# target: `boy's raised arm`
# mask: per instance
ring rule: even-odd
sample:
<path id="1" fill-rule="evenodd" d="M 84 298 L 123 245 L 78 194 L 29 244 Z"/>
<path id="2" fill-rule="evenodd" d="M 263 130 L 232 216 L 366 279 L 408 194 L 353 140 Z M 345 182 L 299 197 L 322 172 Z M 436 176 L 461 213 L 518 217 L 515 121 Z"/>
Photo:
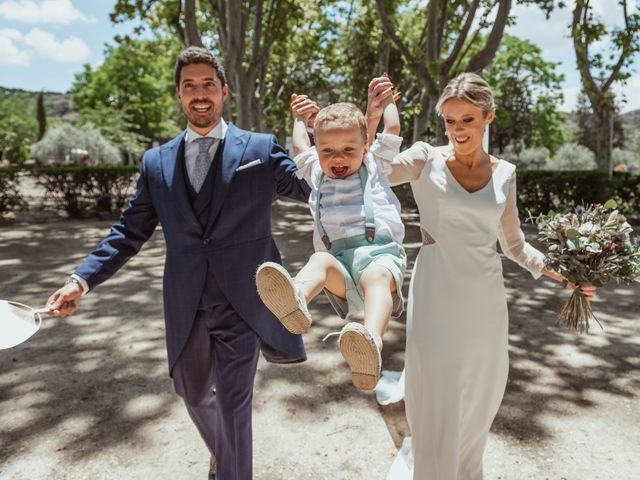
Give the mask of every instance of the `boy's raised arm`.
<path id="1" fill-rule="evenodd" d="M 384 133 L 398 135 L 400 131 L 400 122 L 393 91 L 393 84 L 386 74 L 382 75 L 384 76 L 373 78 L 368 87 L 368 100 L 366 116 L 367 121 L 368 143 L 370 145 L 374 142 L 379 122 L 383 117 L 384 121 Z"/>
<path id="2" fill-rule="evenodd" d="M 292 145 L 294 155 L 297 155 L 312 147 L 307 131 L 307 125 L 315 116 L 319 110 L 317 104 L 305 95 L 298 95 L 294 93 L 291 97 L 291 106 L 293 118 Z"/>

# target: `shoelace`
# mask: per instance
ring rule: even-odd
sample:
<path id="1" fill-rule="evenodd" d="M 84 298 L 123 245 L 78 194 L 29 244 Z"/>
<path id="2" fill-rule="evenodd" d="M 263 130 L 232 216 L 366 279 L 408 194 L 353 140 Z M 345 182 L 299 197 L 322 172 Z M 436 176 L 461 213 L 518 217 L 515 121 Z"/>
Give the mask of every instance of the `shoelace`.
<path id="1" fill-rule="evenodd" d="M 326 335 L 322 340 L 323 343 L 331 337 L 338 336 L 341 334 L 341 331 L 337 331 L 339 332 L 332 332 Z"/>

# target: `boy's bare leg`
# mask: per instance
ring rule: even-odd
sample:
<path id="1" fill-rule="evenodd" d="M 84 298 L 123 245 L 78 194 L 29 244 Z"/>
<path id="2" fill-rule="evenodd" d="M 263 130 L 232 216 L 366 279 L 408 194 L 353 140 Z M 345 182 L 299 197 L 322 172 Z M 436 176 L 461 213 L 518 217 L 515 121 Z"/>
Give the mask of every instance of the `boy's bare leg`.
<path id="1" fill-rule="evenodd" d="M 395 281 L 390 271 L 384 267 L 373 265 L 365 270 L 361 278 L 360 285 L 364 294 L 364 323 L 366 328 L 379 336 L 375 339 L 379 349 L 382 350 L 382 342 L 381 338 L 384 334 L 387 328 L 392 313 L 393 305 L 393 295 L 397 290 Z"/>
<path id="2" fill-rule="evenodd" d="M 344 299 L 346 298 L 346 287 L 339 261 L 328 252 L 315 252 L 304 266 L 295 277 L 295 281 L 304 294 L 307 304 L 325 288 L 337 296 Z"/>
<path id="3" fill-rule="evenodd" d="M 274 262 L 265 262 L 258 269 L 256 273 L 256 284 L 259 295 L 265 305 L 278 319 L 287 330 L 294 334 L 301 334 L 308 331 L 312 323 L 312 319 L 307 307 L 308 303 L 325 287 L 340 298 L 346 298 L 346 288 L 340 265 L 333 256 L 325 252 L 316 252 L 294 279 L 284 267 Z"/>

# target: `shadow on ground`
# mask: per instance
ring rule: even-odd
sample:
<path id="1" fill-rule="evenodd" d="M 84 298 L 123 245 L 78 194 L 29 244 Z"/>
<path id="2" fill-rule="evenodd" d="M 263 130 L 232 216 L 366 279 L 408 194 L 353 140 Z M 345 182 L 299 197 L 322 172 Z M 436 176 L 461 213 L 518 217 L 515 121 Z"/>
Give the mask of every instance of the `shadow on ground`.
<path id="1" fill-rule="evenodd" d="M 0 351 L 0 459 L 19 458 L 39 450 L 56 458 L 55 464 L 80 462 L 130 443 L 143 450 L 148 442 L 148 426 L 166 419 L 178 406 L 167 371 L 162 314 L 162 274 L 165 251 L 160 229 L 137 256 L 111 280 L 83 299 L 80 313 L 68 319 L 47 319 L 41 331 L 32 339 L 16 349 Z M 496 444 L 505 445 L 505 454 L 526 457 L 544 446 L 554 446 L 569 427 L 553 425 L 558 417 L 591 433 L 588 421 L 591 415 L 601 423 L 615 425 L 615 430 L 605 433 L 623 443 L 637 435 L 634 429 L 640 419 L 636 401 L 640 387 L 640 287 L 604 287 L 593 307 L 606 329 L 602 333 L 596 325 L 592 334 L 584 337 L 554 325 L 554 317 L 570 293 L 549 280 L 536 280 L 511 261 L 503 261 L 509 300 L 511 369 L 505 397 L 492 431 Z M 373 405 L 372 396 L 360 393 L 350 385 L 348 371 L 337 353 L 335 341 L 321 342 L 322 337 L 341 328 L 342 324 L 322 295 L 309 306 L 316 323 L 305 338 L 310 360 L 302 366 L 277 366 L 262 363 L 256 381 L 255 413 L 261 429 L 274 434 L 259 445 L 279 442 L 277 430 L 285 425 L 269 423 L 269 415 L 296 429 L 314 429 L 340 444 L 345 429 L 357 436 L 366 435 L 370 426 L 336 417 L 342 408 L 362 412 Z M 0 223 L 0 297 L 36 306 L 41 305 L 107 232 L 109 221 L 37 220 Z M 289 270 L 296 273 L 312 253 L 311 226 L 307 206 L 278 202 L 274 218 L 274 234 Z M 405 317 L 392 322 L 386 336 L 382 368 L 401 371 L 404 361 Z M 402 403 L 378 408 L 397 447 L 409 432 Z M 405 213 L 406 247 L 409 263 L 404 289 L 406 295 L 411 271 L 420 243 L 417 213 Z M 257 460 L 258 478 L 284 478 L 269 459 Z M 158 434 L 160 443 L 167 444 L 177 435 L 178 427 Z M 351 475 L 339 478 L 359 478 L 364 469 L 351 461 Z M 126 458 L 121 462 L 134 467 L 140 459 Z M 314 478 L 312 469 L 296 478 Z M 526 228 L 528 238 L 536 235 L 530 226 Z M 339 458 L 318 461 L 340 463 Z M 324 449 L 316 455 L 331 456 Z M 631 413 L 621 414 L 628 404 Z"/>

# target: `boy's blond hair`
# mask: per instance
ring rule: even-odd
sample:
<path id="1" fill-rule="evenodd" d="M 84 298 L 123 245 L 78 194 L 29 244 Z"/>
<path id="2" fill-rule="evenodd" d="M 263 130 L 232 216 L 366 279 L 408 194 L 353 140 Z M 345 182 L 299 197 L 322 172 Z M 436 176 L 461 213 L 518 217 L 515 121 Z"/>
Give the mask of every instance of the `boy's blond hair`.
<path id="1" fill-rule="evenodd" d="M 329 105 L 320 110 L 317 115 L 314 124 L 314 131 L 322 130 L 332 123 L 339 127 L 344 127 L 349 128 L 354 127 L 359 129 L 366 144 L 367 141 L 367 127 L 365 117 L 358 107 L 351 103 L 342 102 Z"/>

